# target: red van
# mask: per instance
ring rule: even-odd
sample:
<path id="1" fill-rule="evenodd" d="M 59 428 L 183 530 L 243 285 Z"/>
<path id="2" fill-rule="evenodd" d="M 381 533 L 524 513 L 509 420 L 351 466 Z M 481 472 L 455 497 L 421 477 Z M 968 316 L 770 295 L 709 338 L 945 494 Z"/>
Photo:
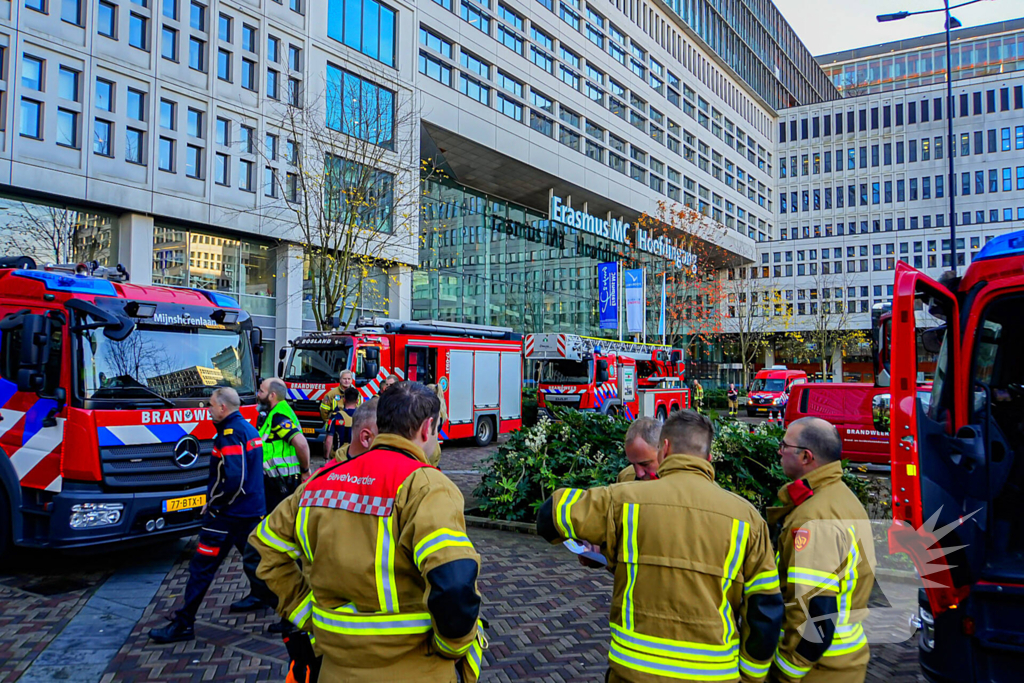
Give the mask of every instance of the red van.
<path id="1" fill-rule="evenodd" d="M 820 417 L 835 425 L 843 442 L 843 457 L 851 462 L 888 465 L 890 461 L 889 434 L 875 431 L 872 414 L 872 400 L 877 395 L 890 393 L 890 387 L 880 387 L 866 383 L 807 383 L 793 387 L 784 420 L 785 427 L 797 419 L 809 416 Z M 930 399 L 931 384 L 921 384 L 918 389 L 918 395 L 927 405 Z"/>
<path id="2" fill-rule="evenodd" d="M 777 365 L 758 371 L 748 391 L 746 409 L 748 417 L 767 414 L 774 406 L 778 406 L 782 401 L 783 394 L 789 392 L 793 386 L 807 382 L 807 374 L 802 370 L 791 370 L 784 366 Z"/>

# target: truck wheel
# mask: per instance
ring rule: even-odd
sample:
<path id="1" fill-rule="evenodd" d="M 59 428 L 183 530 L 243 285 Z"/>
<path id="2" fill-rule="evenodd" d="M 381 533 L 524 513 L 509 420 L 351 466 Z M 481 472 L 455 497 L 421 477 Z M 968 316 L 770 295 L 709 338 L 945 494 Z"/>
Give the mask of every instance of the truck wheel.
<path id="1" fill-rule="evenodd" d="M 488 446 L 492 441 L 494 437 L 494 431 L 492 417 L 483 417 L 478 420 L 474 439 L 477 446 L 482 447 Z"/>
<path id="2" fill-rule="evenodd" d="M 667 419 L 667 412 L 664 406 L 657 408 L 656 415 L 656 419 L 657 419 L 663 422 Z"/>

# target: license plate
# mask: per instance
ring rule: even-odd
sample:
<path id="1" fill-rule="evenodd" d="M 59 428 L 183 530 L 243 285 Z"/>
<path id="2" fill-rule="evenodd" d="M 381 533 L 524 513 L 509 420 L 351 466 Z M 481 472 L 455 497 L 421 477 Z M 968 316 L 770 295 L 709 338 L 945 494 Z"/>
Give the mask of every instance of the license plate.
<path id="1" fill-rule="evenodd" d="M 187 510 L 201 507 L 206 504 L 206 494 L 190 496 L 180 498 L 165 500 L 162 505 L 164 514 L 165 513 Z"/>
<path id="2" fill-rule="evenodd" d="M 315 434 L 315 428 L 302 428 L 302 433 L 305 434 Z"/>

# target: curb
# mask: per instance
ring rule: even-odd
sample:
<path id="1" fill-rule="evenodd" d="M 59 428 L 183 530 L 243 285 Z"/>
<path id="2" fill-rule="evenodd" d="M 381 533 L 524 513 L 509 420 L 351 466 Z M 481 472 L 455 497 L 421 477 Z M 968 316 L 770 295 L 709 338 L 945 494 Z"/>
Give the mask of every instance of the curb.
<path id="1" fill-rule="evenodd" d="M 875 572 L 875 576 L 884 578 L 895 582 L 907 584 L 921 584 L 921 581 L 914 570 L 901 570 L 876 567 Z"/>
<path id="2" fill-rule="evenodd" d="M 532 523 L 518 522 L 499 520 L 495 520 L 478 516 L 466 515 L 465 520 L 467 526 L 535 535 L 537 534 L 536 525 Z"/>

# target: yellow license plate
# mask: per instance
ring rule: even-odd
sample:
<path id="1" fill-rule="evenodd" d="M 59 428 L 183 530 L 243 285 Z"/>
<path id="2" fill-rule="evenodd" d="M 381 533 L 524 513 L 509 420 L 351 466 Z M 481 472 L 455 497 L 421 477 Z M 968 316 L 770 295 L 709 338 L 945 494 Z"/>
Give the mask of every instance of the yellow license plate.
<path id="1" fill-rule="evenodd" d="M 315 428 L 302 428 L 302 433 L 305 434 L 315 434 Z"/>
<path id="2" fill-rule="evenodd" d="M 201 495 L 190 496 L 163 501 L 163 512 L 167 513 L 203 507 L 206 503 L 206 494 Z"/>

